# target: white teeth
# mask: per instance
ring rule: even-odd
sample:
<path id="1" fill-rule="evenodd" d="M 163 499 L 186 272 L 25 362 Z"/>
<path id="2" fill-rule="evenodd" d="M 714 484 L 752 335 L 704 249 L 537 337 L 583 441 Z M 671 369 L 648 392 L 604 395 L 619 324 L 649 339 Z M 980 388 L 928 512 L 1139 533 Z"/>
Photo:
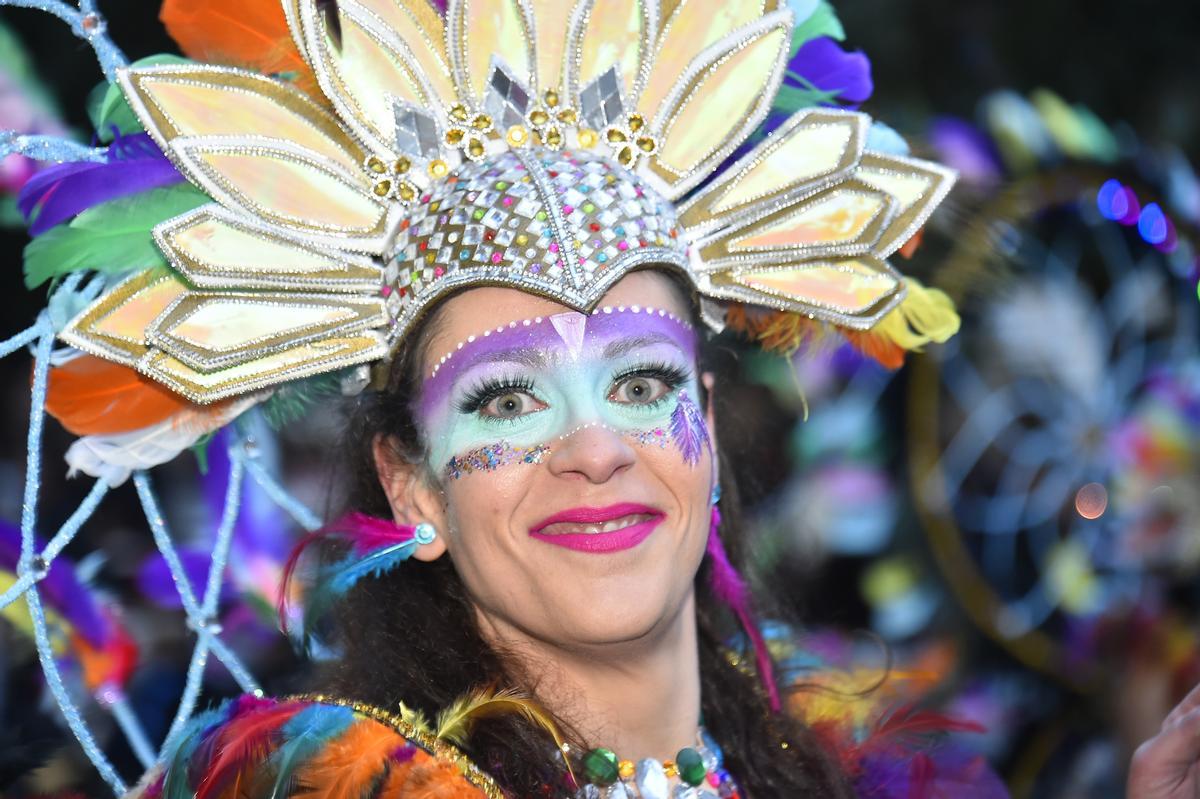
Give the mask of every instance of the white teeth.
<path id="1" fill-rule="evenodd" d="M 650 519 L 650 514 L 633 514 L 599 524 L 582 524 L 558 523 L 550 525 L 541 531 L 545 534 L 594 534 L 614 532 Z"/>

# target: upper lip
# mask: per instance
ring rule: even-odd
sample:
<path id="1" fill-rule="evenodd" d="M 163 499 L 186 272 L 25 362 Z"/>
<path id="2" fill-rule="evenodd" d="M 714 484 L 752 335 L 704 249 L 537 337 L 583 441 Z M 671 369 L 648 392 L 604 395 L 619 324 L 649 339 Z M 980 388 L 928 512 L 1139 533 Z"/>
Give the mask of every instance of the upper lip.
<path id="1" fill-rule="evenodd" d="M 644 514 L 656 516 L 662 516 L 662 511 L 652 507 L 636 503 L 619 503 L 603 507 L 577 507 L 564 510 L 545 518 L 538 522 L 530 529 L 530 533 L 537 533 L 554 523 L 601 524 L 628 516 Z"/>

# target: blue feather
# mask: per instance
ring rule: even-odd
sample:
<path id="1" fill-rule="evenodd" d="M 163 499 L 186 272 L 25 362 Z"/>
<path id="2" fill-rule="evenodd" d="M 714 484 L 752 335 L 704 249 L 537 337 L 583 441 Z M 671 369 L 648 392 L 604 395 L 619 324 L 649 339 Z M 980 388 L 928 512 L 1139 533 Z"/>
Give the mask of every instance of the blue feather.
<path id="1" fill-rule="evenodd" d="M 233 702 L 226 702 L 220 706 L 201 713 L 194 716 L 167 747 L 171 754 L 164 759 L 166 774 L 161 799 L 190 799 L 195 795 L 190 782 L 191 761 L 203 741 L 211 735 L 215 728 L 227 720 Z"/>
<path id="2" fill-rule="evenodd" d="M 315 704 L 301 711 L 284 725 L 281 730 L 285 742 L 271 757 L 271 764 L 277 774 L 270 798 L 282 799 L 290 793 L 291 781 L 296 769 L 321 750 L 324 745 L 339 735 L 354 722 L 354 713 L 351 708 L 331 705 Z"/>
<path id="3" fill-rule="evenodd" d="M 410 557 L 416 546 L 414 540 L 377 549 L 362 557 L 352 555 L 322 570 L 306 593 L 304 600 L 304 626 L 306 631 L 311 630 L 314 624 L 338 598 L 350 591 L 359 580 L 370 577 L 378 577 L 396 568 Z"/>

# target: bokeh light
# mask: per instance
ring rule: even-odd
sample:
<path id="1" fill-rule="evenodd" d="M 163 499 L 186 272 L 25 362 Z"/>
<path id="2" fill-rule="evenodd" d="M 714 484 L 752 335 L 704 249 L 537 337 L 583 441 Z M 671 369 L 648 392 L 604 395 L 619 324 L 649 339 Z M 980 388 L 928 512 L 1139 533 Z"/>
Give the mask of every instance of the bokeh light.
<path id="1" fill-rule="evenodd" d="M 1075 505 L 1077 513 L 1085 519 L 1094 520 L 1100 518 L 1107 509 L 1108 499 L 1107 489 L 1100 483 L 1093 482 L 1083 486 L 1078 491 L 1075 498 Z"/>

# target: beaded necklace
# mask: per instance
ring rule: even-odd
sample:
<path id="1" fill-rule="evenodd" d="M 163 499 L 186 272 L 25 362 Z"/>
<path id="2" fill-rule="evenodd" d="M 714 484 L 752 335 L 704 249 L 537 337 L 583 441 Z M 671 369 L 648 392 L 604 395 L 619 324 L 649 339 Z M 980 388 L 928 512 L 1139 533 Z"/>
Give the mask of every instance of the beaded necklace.
<path id="1" fill-rule="evenodd" d="M 578 759 L 581 774 L 588 780 L 576 793 L 578 799 L 740 799 L 740 794 L 732 776 L 723 766 L 723 752 L 702 726 L 697 732 L 697 746 L 682 748 L 673 760 L 660 761 L 650 758 L 634 761 L 619 758 L 612 750 L 605 748 L 592 749 Z M 572 754 L 568 744 L 563 749 L 569 758 Z"/>

